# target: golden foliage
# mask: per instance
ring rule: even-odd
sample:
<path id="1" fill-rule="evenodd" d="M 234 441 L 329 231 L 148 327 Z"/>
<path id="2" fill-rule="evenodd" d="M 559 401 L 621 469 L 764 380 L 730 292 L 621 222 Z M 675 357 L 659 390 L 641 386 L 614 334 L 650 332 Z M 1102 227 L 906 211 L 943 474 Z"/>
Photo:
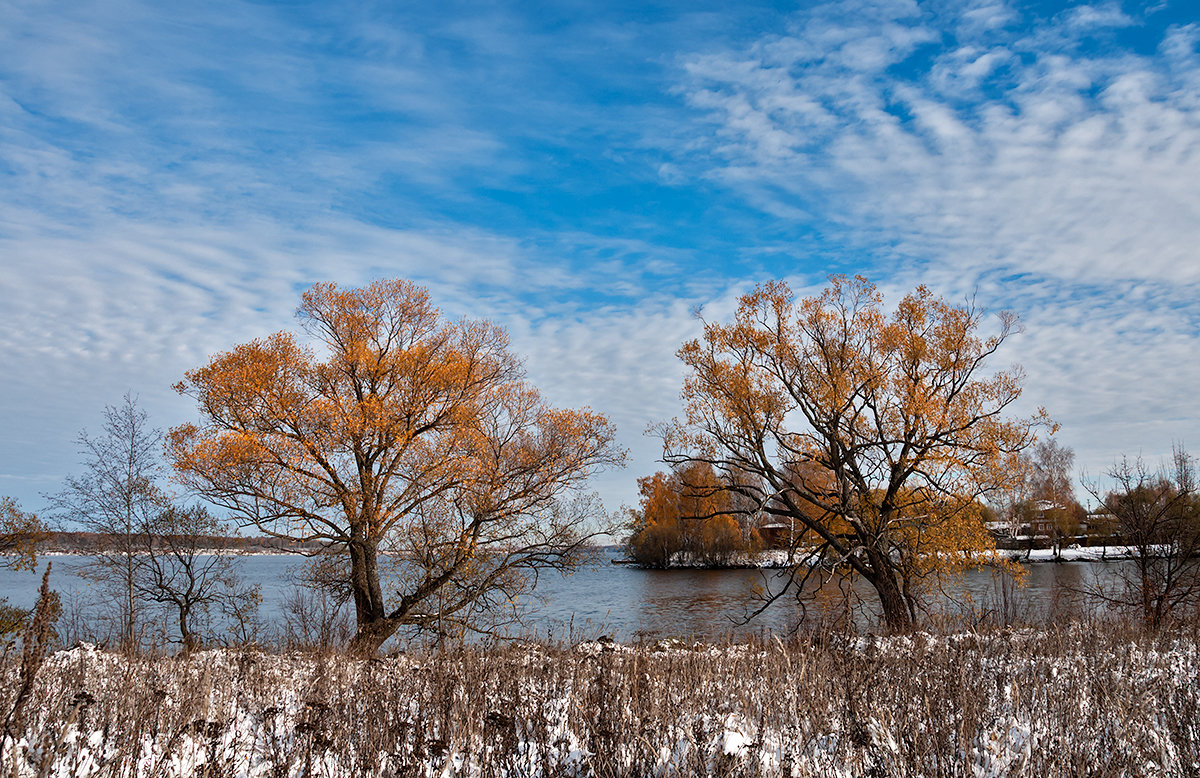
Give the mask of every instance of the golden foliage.
<path id="1" fill-rule="evenodd" d="M 638 509 L 630 511 L 630 526 L 632 533 L 626 544 L 627 550 L 636 561 L 645 566 L 664 568 L 676 563 L 722 566 L 736 562 L 739 556 L 758 549 L 758 538 L 752 530 L 744 533 L 735 515 L 735 507 L 726 483 L 718 478 L 712 467 L 704 463 L 689 463 L 669 473 L 660 472 L 638 480 L 641 496 Z"/>
<path id="2" fill-rule="evenodd" d="M 553 409 L 524 379 L 520 361 L 510 353 L 506 332 L 485 321 L 447 321 L 431 304 L 426 290 L 399 279 L 351 289 L 320 283 L 304 293 L 297 315 L 308 341 L 284 332 L 241 345 L 188 372 L 176 390 L 197 399 L 203 421 L 171 429 L 167 447 L 180 479 L 212 500 L 235 511 L 270 533 L 303 540 L 321 539 L 348 551 L 359 622 L 402 619 L 431 593 L 480 570 L 480 549 L 496 543 L 519 549 L 532 543 L 551 551 L 570 539 L 577 528 L 555 524 L 557 500 L 572 493 L 596 468 L 622 463 L 609 420 L 587 409 Z M 375 559 L 381 547 L 423 561 L 427 569 L 393 607 L 385 609 Z M 466 592 L 464 605 L 479 593 Z"/>
<path id="3" fill-rule="evenodd" d="M 36 563 L 38 545 L 47 535 L 46 527 L 34 514 L 22 511 L 15 499 L 7 496 L 0 496 L 0 557 L 5 557 L 2 561 L 16 569 L 33 569 Z"/>
<path id="4" fill-rule="evenodd" d="M 821 553 L 851 567 L 877 586 L 889 625 L 904 626 L 912 616 L 917 579 L 987 556 L 991 543 L 974 508 L 979 496 L 1010 486 L 1020 470 L 1020 453 L 1034 442 L 1036 427 L 1049 423 L 1043 410 L 1032 418 L 1012 419 L 1003 414 L 1019 398 L 1023 376 L 1018 368 L 982 377 L 982 365 L 1018 327 L 1015 315 L 1000 313 L 998 333 L 985 337 L 978 334 L 983 317 L 975 308 L 953 306 L 921 286 L 906 296 L 888 313 L 876 288 L 863 277 L 834 276 L 819 295 L 798 299 L 784 282 L 766 283 L 742 298 L 732 324 L 706 323 L 703 337 L 684 344 L 678 354 L 691 370 L 684 384 L 685 419 L 665 432 L 669 462 L 705 461 L 756 475 L 762 484 L 757 496 L 765 512 L 802 523 Z"/>

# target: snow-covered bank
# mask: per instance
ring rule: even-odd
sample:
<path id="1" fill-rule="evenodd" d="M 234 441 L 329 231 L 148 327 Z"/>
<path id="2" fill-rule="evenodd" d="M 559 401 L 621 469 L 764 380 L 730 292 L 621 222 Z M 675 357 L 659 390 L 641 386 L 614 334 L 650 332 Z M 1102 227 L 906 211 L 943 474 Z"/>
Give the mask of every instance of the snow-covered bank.
<path id="1" fill-rule="evenodd" d="M 1021 563 L 1054 562 L 1079 562 L 1118 561 L 1133 558 L 1136 552 L 1133 546 L 1098 546 L 1088 547 L 1072 546 L 1061 549 L 1056 556 L 1054 549 L 1006 550 L 998 552 L 1004 557 Z"/>
<path id="2" fill-rule="evenodd" d="M 1035 776 L 1074 774 L 1190 776 L 1200 769 L 1200 694 L 1195 639 L 1116 638 L 1110 630 L 1077 630 L 889 638 L 845 637 L 803 642 L 708 646 L 666 642 L 637 647 L 597 641 L 566 650 L 538 645 L 396 656 L 375 661 L 215 650 L 184 658 L 127 658 L 82 647 L 52 655 L 40 672 L 28 715 L 2 749 L 5 776 L 350 776 L 687 776 L 700 775 L 823 776 L 908 775 Z M 19 658 L 11 652 L 4 657 L 0 713 L 7 711 L 18 688 Z"/>
<path id="3" fill-rule="evenodd" d="M 1057 555 L 1052 549 L 1012 550 L 998 550 L 997 555 L 1005 559 L 1021 563 L 1118 561 L 1132 558 L 1135 552 L 1134 547 L 1128 546 L 1085 547 L 1074 546 L 1061 549 Z M 785 550 L 772 549 L 737 559 L 726 568 L 747 568 L 780 569 L 789 567 L 797 561 L 806 559 L 802 551 L 791 554 Z M 678 561 L 672 563 L 670 569 L 711 569 L 711 567 L 697 562 Z M 628 559 L 617 559 L 612 564 L 636 566 L 636 562 Z"/>
<path id="4" fill-rule="evenodd" d="M 261 549 L 250 551 L 231 549 L 201 549 L 194 554 L 200 557 L 210 556 L 253 557 L 265 556 L 269 557 L 282 556 L 297 557 L 296 552 L 279 549 Z M 83 550 L 61 550 L 39 551 L 37 556 L 53 558 L 63 557 L 68 558 L 93 558 L 97 555 L 95 549 L 87 549 Z M 137 557 L 143 557 L 149 555 L 145 552 L 137 552 L 131 555 Z"/>

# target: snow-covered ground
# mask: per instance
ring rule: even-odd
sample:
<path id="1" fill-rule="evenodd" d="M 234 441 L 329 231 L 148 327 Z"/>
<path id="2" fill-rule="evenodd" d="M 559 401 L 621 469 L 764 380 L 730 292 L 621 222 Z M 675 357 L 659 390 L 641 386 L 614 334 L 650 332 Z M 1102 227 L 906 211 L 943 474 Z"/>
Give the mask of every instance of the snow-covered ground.
<path id="1" fill-rule="evenodd" d="M 1097 546 L 1089 547 L 1071 546 L 1061 549 L 1058 555 L 1051 549 L 1034 549 L 1029 551 L 1007 550 L 998 552 L 1005 557 L 1019 562 L 1046 562 L 1099 561 L 1108 560 L 1112 561 L 1132 558 L 1135 552 L 1134 547 L 1128 546 Z"/>
<path id="2" fill-rule="evenodd" d="M 1087 547 L 1073 546 L 1062 549 L 1057 556 L 1052 549 L 1014 550 L 1000 550 L 996 553 L 1004 558 L 1023 563 L 1089 561 L 1114 561 L 1132 558 L 1134 551 L 1132 546 Z M 743 557 L 733 562 L 732 567 L 785 568 L 792 564 L 793 559 L 799 561 L 806 558 L 802 550 L 790 556 L 788 550 L 772 549 Z M 691 563 L 685 560 L 676 560 L 671 566 L 684 568 L 691 567 L 701 568 L 706 566 L 699 562 Z"/>
<path id="3" fill-rule="evenodd" d="M 756 644 L 707 646 L 668 641 L 636 647 L 600 641 L 563 649 L 534 645 L 397 656 L 364 662 L 339 656 L 274 655 L 248 651 L 209 651 L 186 658 L 127 658 L 84 646 L 53 654 L 41 669 L 27 714 L 0 746 L 3 776 L 99 776 L 447 776 L 898 776 L 1195 775 L 1200 769 L 1200 659 L 1194 639 L 1116 637 L 1111 630 L 1080 629 L 888 638 L 833 636 L 788 645 L 777 638 Z M 9 711 L 20 680 L 19 655 L 8 652 L 0 676 L 0 715 Z"/>

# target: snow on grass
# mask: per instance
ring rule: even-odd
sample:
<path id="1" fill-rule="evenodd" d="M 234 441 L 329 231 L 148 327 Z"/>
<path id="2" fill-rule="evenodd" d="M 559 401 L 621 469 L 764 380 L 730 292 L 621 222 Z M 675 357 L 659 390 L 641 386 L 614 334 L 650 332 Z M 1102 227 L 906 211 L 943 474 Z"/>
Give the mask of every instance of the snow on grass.
<path id="1" fill-rule="evenodd" d="M 847 776 L 890 775 L 1035 776 L 1069 774 L 1194 776 L 1200 769 L 1200 660 L 1195 635 L 1150 637 L 1092 626 L 1067 629 L 899 637 L 841 636 L 716 646 L 667 641 L 633 647 L 600 640 L 570 648 L 539 645 L 458 649 L 358 661 L 340 655 L 272 654 L 250 651 L 209 651 L 185 657 L 127 657 L 82 646 L 50 656 L 40 672 L 32 707 L 23 725 L 0 742 L 3 776 L 356 776 Z M 0 664 L 0 715 L 9 710 L 21 667 L 16 653 L 9 650 Z"/>

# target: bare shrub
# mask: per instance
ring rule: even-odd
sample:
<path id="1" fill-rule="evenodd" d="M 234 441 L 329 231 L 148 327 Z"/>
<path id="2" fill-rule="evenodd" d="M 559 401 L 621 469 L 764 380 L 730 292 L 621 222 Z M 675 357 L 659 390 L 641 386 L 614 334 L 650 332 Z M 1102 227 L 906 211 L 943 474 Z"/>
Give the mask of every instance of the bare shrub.
<path id="1" fill-rule="evenodd" d="M 1119 533 L 1132 550 L 1133 566 L 1119 569 L 1117 586 L 1093 587 L 1090 594 L 1116 608 L 1140 612 L 1145 626 L 1153 630 L 1174 625 L 1200 607 L 1200 493 L 1198 489 L 1195 459 L 1178 445 L 1173 451 L 1171 463 L 1152 472 L 1142 459 L 1123 458 L 1107 474 L 1116 487 L 1103 495 L 1095 484 L 1088 487 L 1112 518 Z"/>
<path id="2" fill-rule="evenodd" d="M 354 634 L 354 628 L 344 600 L 325 590 L 296 587 L 292 590 L 283 602 L 282 610 L 283 622 L 278 639 L 279 646 L 289 650 L 309 650 L 328 651 L 344 647 Z"/>
<path id="3" fill-rule="evenodd" d="M 3 732 L 6 738 L 23 727 L 26 708 L 31 699 L 39 670 L 55 637 L 54 624 L 61 610 L 57 594 L 48 589 L 51 565 L 47 564 L 39 591 L 39 595 L 22 638 L 22 650 L 16 683 L 10 687 L 16 691 L 4 721 Z"/>

